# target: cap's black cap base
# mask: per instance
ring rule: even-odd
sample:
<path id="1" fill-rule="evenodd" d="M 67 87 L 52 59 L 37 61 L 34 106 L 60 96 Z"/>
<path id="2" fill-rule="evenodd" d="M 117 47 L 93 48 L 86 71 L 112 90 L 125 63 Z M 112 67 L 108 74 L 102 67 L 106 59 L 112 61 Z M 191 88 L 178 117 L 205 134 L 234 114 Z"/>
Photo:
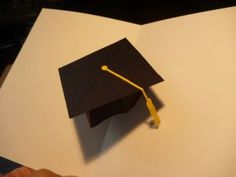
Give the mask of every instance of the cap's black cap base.
<path id="1" fill-rule="evenodd" d="M 87 113 L 87 117 L 90 125 L 92 129 L 94 127 L 103 121 L 110 117 L 118 114 L 127 112 L 135 105 L 141 94 L 139 91 L 133 94 L 132 94 L 120 99 L 113 102 L 105 105 L 101 107 L 94 109 Z"/>

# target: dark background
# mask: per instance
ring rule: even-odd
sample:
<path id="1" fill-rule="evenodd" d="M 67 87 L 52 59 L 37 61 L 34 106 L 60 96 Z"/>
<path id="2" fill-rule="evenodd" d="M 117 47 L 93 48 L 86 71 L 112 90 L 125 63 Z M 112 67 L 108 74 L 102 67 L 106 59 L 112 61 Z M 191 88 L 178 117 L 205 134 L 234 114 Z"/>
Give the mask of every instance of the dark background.
<path id="1" fill-rule="evenodd" d="M 184 0 L 180 1 L 166 0 L 147 0 L 143 1 L 139 0 L 134 1 L 128 0 L 1 0 L 0 5 L 0 77 L 6 65 L 13 63 L 19 51 L 31 28 L 40 11 L 43 7 L 60 9 L 76 11 L 89 13 L 103 16 L 110 17 L 135 23 L 142 24 L 150 22 L 192 13 L 209 10 L 232 6 L 236 5 L 236 0 Z"/>

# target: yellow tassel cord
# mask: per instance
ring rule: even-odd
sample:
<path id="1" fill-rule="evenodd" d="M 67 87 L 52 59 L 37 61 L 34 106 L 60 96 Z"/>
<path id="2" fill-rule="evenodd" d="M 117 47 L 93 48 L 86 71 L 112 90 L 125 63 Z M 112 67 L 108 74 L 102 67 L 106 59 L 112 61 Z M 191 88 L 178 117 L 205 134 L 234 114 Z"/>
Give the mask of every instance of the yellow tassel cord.
<path id="1" fill-rule="evenodd" d="M 100 68 L 105 71 L 106 71 L 122 80 L 136 88 L 141 91 L 144 96 L 146 100 L 146 105 L 150 113 L 153 118 L 155 125 L 156 128 L 158 128 L 160 124 L 160 119 L 155 108 L 154 104 L 153 104 L 151 99 L 149 98 L 148 97 L 143 88 L 136 84 L 132 82 L 126 78 L 115 72 L 109 69 L 108 66 L 104 65 Z"/>

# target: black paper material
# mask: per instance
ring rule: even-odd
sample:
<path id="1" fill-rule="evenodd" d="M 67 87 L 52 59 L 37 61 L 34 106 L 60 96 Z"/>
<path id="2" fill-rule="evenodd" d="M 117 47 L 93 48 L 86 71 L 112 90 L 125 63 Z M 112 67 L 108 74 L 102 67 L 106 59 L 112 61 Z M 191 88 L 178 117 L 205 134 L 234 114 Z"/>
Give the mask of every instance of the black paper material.
<path id="1" fill-rule="evenodd" d="M 130 85 L 108 73 L 101 70 L 101 66 L 106 65 L 111 69 L 127 78 L 133 82 L 144 88 L 147 88 L 163 80 L 143 57 L 131 44 L 126 38 L 119 41 L 73 62 L 59 69 L 60 76 L 69 116 L 71 118 L 72 118 L 83 113 L 87 113 L 89 122 L 92 128 L 104 120 L 112 116 L 123 112 L 127 112 L 136 102 L 140 95 L 140 91 Z"/>

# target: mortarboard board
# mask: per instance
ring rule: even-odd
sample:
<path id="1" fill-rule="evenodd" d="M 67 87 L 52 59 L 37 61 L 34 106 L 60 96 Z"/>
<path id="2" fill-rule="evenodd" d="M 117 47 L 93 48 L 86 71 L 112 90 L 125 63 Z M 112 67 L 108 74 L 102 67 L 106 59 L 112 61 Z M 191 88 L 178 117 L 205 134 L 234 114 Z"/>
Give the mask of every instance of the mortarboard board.
<path id="1" fill-rule="evenodd" d="M 59 72 L 68 111 L 70 119 L 83 113 L 87 113 L 89 123 L 92 128 L 104 120 L 114 115 L 129 111 L 136 103 L 142 92 L 136 88 L 118 79 L 101 69 L 102 65 L 106 65 L 113 70 L 145 89 L 164 80 L 161 77 L 150 65 L 144 58 L 132 45 L 129 41 L 125 38 L 90 54 L 63 67 L 59 68 Z"/>

